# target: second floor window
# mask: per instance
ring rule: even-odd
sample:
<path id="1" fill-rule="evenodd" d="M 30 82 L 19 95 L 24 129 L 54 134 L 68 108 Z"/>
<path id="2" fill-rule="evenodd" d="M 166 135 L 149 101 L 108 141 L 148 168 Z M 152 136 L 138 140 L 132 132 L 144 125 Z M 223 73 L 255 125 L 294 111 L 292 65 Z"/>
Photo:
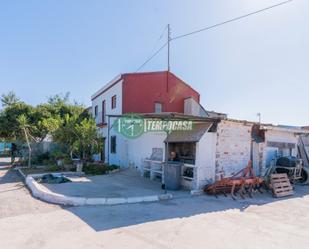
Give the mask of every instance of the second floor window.
<path id="1" fill-rule="evenodd" d="M 155 102 L 155 113 L 161 113 L 162 111 L 162 103 L 158 102 Z"/>
<path id="2" fill-rule="evenodd" d="M 114 95 L 113 97 L 112 95 L 111 102 L 111 107 L 112 109 L 116 108 L 116 95 Z"/>
<path id="3" fill-rule="evenodd" d="M 98 115 L 98 106 L 96 105 L 94 109 L 94 116 L 97 117 Z"/>
<path id="4" fill-rule="evenodd" d="M 106 113 L 105 109 L 106 111 L 105 101 L 106 100 L 102 101 L 102 123 L 106 123 L 106 119 L 105 114 L 106 116 L 105 111 Z"/>

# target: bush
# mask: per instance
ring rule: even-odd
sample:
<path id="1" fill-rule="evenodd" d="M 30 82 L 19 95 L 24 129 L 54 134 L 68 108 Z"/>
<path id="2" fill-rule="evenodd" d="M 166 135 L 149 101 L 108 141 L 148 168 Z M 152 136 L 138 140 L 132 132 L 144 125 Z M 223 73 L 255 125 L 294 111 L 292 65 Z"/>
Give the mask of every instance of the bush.
<path id="1" fill-rule="evenodd" d="M 65 157 L 63 161 L 65 165 L 73 165 L 73 160 L 69 157 L 66 157 L 66 159 Z"/>
<path id="2" fill-rule="evenodd" d="M 100 163 L 88 163 L 83 166 L 83 172 L 84 170 L 85 174 L 92 175 L 103 175 L 108 173 L 108 172 L 119 168 L 119 166 L 115 165 L 108 165 Z"/>
<path id="3" fill-rule="evenodd" d="M 54 172 L 64 170 L 62 168 L 56 165 L 48 165 L 50 166 L 46 167 L 46 171 L 49 172 Z"/>
<path id="4" fill-rule="evenodd" d="M 51 154 L 51 158 L 56 161 L 59 160 L 69 158 L 69 156 L 65 153 L 60 150 L 54 150 Z"/>
<path id="5" fill-rule="evenodd" d="M 32 163 L 35 164 L 43 164 L 49 161 L 50 161 L 50 154 L 49 152 L 45 152 L 45 153 L 40 154 L 33 158 L 33 159 Z"/>

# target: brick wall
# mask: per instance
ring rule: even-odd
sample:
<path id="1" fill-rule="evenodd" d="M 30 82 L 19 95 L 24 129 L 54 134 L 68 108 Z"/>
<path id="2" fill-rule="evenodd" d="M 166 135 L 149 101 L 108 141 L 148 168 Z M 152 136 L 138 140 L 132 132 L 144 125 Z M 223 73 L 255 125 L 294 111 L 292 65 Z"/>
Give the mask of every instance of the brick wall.
<path id="1" fill-rule="evenodd" d="M 216 180 L 221 179 L 221 177 L 225 177 L 230 176 L 246 166 L 250 160 L 251 148 L 251 129 L 252 125 L 244 123 L 229 121 L 222 121 L 218 126 L 217 134 L 215 166 Z"/>

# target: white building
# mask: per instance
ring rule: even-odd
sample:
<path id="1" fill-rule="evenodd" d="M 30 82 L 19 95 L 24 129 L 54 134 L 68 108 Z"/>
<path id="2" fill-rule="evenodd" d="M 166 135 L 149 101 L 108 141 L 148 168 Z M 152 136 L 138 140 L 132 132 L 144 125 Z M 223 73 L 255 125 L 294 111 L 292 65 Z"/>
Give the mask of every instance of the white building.
<path id="1" fill-rule="evenodd" d="M 119 75 L 92 96 L 92 113 L 105 141 L 104 151 L 96 159 L 121 166 L 135 168 L 143 175 L 147 175 L 152 179 L 162 179 L 162 168 L 163 162 L 167 161 L 172 151 L 177 154 L 177 158 L 182 164 L 182 185 L 187 188 L 194 189 L 200 189 L 206 184 L 232 175 L 245 167 L 252 160 L 255 173 L 262 176 L 265 170 L 277 155 L 297 155 L 297 147 L 300 134 L 307 134 L 309 131 L 291 127 L 267 125 L 245 121 L 227 119 L 225 114 L 206 111 L 199 103 L 199 94 L 193 89 L 174 75 L 167 72 L 155 72 L 153 73 L 127 74 Z M 138 113 L 145 118 L 152 118 L 164 120 L 194 120 L 194 125 L 192 131 L 174 131 L 169 134 L 165 132 L 146 132 L 137 138 L 131 139 L 119 133 L 115 128 L 115 121 L 124 114 L 132 112 Z"/>
<path id="2" fill-rule="evenodd" d="M 170 72 L 151 72 L 149 73 L 139 73 L 121 74 L 108 83 L 92 95 L 92 114 L 95 119 L 97 124 L 104 139 L 105 150 L 101 154 L 96 156 L 96 160 L 101 160 L 111 164 L 116 164 L 125 167 L 129 161 L 128 154 L 132 147 L 128 148 L 127 141 L 113 131 L 112 125 L 119 115 L 130 113 L 157 113 L 170 112 L 209 117 L 213 117 L 217 115 L 224 118 L 226 114 L 218 114 L 214 112 L 208 112 L 203 109 L 199 103 L 200 99 L 199 93 L 193 89 L 186 83 Z M 159 135 L 156 134 L 153 141 L 157 141 Z"/>

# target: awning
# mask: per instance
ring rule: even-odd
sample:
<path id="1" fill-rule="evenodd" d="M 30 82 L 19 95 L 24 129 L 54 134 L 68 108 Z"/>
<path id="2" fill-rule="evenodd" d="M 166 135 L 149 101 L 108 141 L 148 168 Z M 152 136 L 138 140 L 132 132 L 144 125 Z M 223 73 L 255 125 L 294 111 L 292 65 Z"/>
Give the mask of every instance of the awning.
<path id="1" fill-rule="evenodd" d="M 195 123 L 194 121 L 193 125 L 193 129 L 189 131 L 174 131 L 169 134 L 165 140 L 165 142 L 171 143 L 182 142 L 198 142 L 204 134 L 204 133 L 208 131 L 213 124 L 213 122 L 201 122 Z"/>

